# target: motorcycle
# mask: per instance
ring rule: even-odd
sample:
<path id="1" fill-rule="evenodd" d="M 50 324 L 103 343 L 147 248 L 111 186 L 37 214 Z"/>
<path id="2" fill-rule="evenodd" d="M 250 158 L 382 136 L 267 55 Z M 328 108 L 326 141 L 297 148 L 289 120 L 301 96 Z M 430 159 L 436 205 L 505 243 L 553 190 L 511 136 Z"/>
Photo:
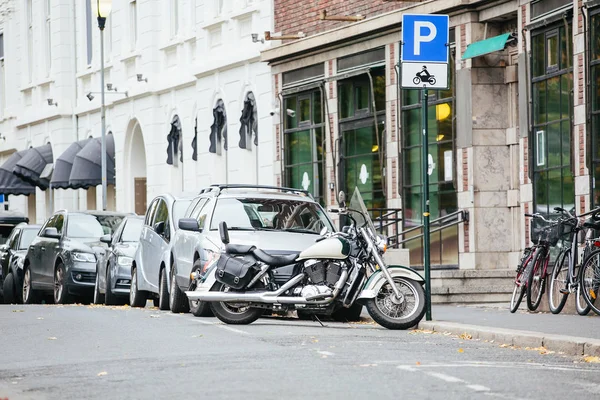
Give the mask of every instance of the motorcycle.
<path id="1" fill-rule="evenodd" d="M 352 223 L 340 232 L 329 232 L 324 228 L 315 244 L 301 252 L 289 255 L 271 255 L 253 246 L 230 244 L 226 222 L 219 223 L 220 237 L 226 248 L 219 258 L 209 263 L 203 271 L 192 271 L 190 288 L 185 293 L 191 302 L 209 302 L 214 315 L 220 320 L 228 324 L 250 324 L 267 311 L 278 313 L 294 310 L 315 314 L 331 314 L 343 308 L 350 308 L 356 303 L 366 306 L 369 315 L 380 325 L 389 329 L 408 329 L 418 324 L 425 314 L 425 292 L 423 288 L 424 280 L 415 270 L 404 266 L 387 266 L 382 258 L 387 248 L 386 239 L 377 234 L 357 187 L 347 208 L 344 193 L 340 192 L 340 208 L 328 210 L 346 216 Z M 289 274 L 277 273 L 284 268 Z"/>

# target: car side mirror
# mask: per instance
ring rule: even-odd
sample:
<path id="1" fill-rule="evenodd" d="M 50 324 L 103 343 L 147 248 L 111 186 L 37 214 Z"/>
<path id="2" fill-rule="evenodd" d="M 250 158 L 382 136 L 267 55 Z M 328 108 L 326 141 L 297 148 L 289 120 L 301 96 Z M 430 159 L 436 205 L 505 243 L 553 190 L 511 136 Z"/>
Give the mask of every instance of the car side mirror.
<path id="1" fill-rule="evenodd" d="M 104 243 L 109 244 L 112 242 L 112 235 L 108 234 L 107 234 L 100 237 L 100 241 Z"/>
<path id="2" fill-rule="evenodd" d="M 43 235 L 45 237 L 51 238 L 58 239 L 61 237 L 61 233 L 60 235 L 55 227 L 49 227 L 44 230 Z"/>
<path id="3" fill-rule="evenodd" d="M 156 223 L 153 227 L 154 231 L 159 235 L 163 235 L 165 230 L 165 225 L 164 221 L 163 221 Z"/>
<path id="4" fill-rule="evenodd" d="M 194 218 L 180 218 L 178 222 L 178 227 L 183 230 L 195 232 L 201 232 L 202 230 L 200 229 L 198 221 Z"/>
<path id="5" fill-rule="evenodd" d="M 219 224 L 219 229 L 221 240 L 224 244 L 229 244 L 230 240 L 229 236 L 228 231 L 227 225 L 225 221 L 221 221 Z"/>

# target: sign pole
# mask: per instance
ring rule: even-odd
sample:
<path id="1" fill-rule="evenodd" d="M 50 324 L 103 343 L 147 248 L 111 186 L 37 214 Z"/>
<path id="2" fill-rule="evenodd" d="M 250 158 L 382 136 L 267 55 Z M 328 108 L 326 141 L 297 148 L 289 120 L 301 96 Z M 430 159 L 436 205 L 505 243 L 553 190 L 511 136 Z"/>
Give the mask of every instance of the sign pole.
<path id="1" fill-rule="evenodd" d="M 423 222 L 423 249 L 424 261 L 425 283 L 426 307 L 426 321 L 432 321 L 431 310 L 431 289 L 430 266 L 430 222 L 429 197 L 428 150 L 428 92 L 425 84 L 421 90 L 422 116 L 422 129 L 423 133 L 422 140 L 422 170 L 423 192 L 422 200 Z"/>

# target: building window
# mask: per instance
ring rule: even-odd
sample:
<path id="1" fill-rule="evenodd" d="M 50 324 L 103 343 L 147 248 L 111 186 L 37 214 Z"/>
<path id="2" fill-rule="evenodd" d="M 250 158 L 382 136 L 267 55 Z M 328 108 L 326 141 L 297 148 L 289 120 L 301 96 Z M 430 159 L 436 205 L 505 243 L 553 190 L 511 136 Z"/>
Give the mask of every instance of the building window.
<path id="1" fill-rule="evenodd" d="M 454 144 L 455 138 L 455 125 L 453 120 L 454 96 L 454 69 L 450 62 L 449 73 L 449 90 L 428 90 L 428 157 L 429 185 L 430 219 L 434 220 L 457 211 L 457 190 L 455 184 Z M 403 230 L 422 225 L 422 195 L 423 191 L 422 170 L 422 133 L 421 90 L 402 90 L 402 180 Z M 431 246 L 430 255 L 431 265 L 458 266 L 458 226 L 454 225 L 431 234 Z M 410 264 L 419 266 L 423 265 L 422 239 L 407 240 L 405 247 L 410 250 Z M 404 240 L 421 234 L 421 230 L 417 229 L 404 236 Z"/>
<path id="2" fill-rule="evenodd" d="M 137 11 L 137 4 L 136 0 L 131 0 L 130 3 L 129 11 L 130 23 L 129 27 L 130 51 L 134 52 L 137 47 L 138 34 Z"/>
<path id="3" fill-rule="evenodd" d="M 27 0 L 26 8 L 27 16 L 27 39 L 28 61 L 28 82 L 32 83 L 33 75 L 33 28 L 32 5 L 32 0 Z"/>
<path id="4" fill-rule="evenodd" d="M 86 41 L 86 58 L 87 64 L 89 67 L 92 63 L 93 52 L 92 41 L 92 14 L 91 5 L 90 1 L 86 1 Z"/>
<path id="5" fill-rule="evenodd" d="M 179 0 L 171 0 L 170 3 L 170 18 L 171 37 L 175 37 L 178 34 L 179 30 Z"/>
<path id="6" fill-rule="evenodd" d="M 214 0 L 215 2 L 215 15 L 216 17 L 220 17 L 223 15 L 224 11 L 224 0 Z"/>
<path id="7" fill-rule="evenodd" d="M 284 100 L 285 115 L 284 132 L 285 162 L 284 173 L 284 182 L 285 186 L 307 190 L 324 206 L 325 183 L 324 164 L 325 142 L 326 138 L 322 107 L 322 96 L 319 90 L 287 96 Z"/>
<path id="8" fill-rule="evenodd" d="M 600 13 L 596 13 L 591 16 L 590 21 L 590 45 L 591 49 L 590 66 L 591 86 L 589 102 L 592 116 L 591 121 L 591 145 L 588 150 L 592 164 L 591 172 L 592 202 L 592 208 L 600 206 L 600 187 L 597 186 L 600 181 L 600 85 Z"/>
<path id="9" fill-rule="evenodd" d="M 338 82 L 338 109 L 340 124 L 340 135 L 341 141 L 339 147 L 339 179 L 341 187 L 349 196 L 358 188 L 368 208 L 386 208 L 385 179 L 385 108 L 385 68 L 381 67 L 370 71 L 373 82 L 373 91 L 371 91 L 371 82 L 367 74 L 363 74 Z M 377 120 L 377 127 L 374 118 L 376 114 Z M 373 96 L 375 105 L 373 107 Z"/>
<path id="10" fill-rule="evenodd" d="M 571 169 L 571 136 L 570 119 L 571 101 L 570 90 L 572 86 L 572 69 L 570 63 L 572 55 L 567 53 L 567 40 L 570 40 L 570 33 L 565 31 L 565 25 L 561 23 L 552 28 L 532 33 L 532 82 L 533 128 L 530 136 L 533 177 L 534 204 L 535 212 L 550 214 L 556 206 L 570 210 L 574 209 L 574 181 Z"/>
<path id="11" fill-rule="evenodd" d="M 50 0 L 45 0 L 44 4 L 45 6 L 45 24 L 46 46 L 46 53 L 45 51 L 46 59 L 46 76 L 49 76 L 52 64 L 52 54 L 51 25 L 51 7 Z"/>

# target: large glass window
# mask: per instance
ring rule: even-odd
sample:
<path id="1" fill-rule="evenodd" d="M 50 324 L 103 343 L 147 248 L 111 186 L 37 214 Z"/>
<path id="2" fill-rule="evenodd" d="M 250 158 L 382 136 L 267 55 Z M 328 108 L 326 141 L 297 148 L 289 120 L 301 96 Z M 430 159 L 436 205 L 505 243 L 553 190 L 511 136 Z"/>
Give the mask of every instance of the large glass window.
<path id="1" fill-rule="evenodd" d="M 347 79 L 338 82 L 338 92 L 341 140 L 340 148 L 340 180 L 343 190 L 350 195 L 357 186 L 368 209 L 382 209 L 386 207 L 384 182 L 385 154 L 385 68 L 381 67 L 370 70 L 371 78 L 367 74 L 363 74 Z M 377 121 L 377 127 L 375 123 L 375 117 Z M 374 217 L 379 216 L 375 212 Z M 371 88 L 371 79 L 373 84 Z"/>
<path id="2" fill-rule="evenodd" d="M 571 169 L 571 105 L 572 69 L 571 65 L 572 55 L 571 27 L 566 32 L 564 24 L 561 23 L 552 28 L 537 32 L 532 35 L 532 82 L 533 130 L 530 136 L 534 191 L 534 207 L 536 212 L 547 214 L 552 213 L 554 208 L 558 206 L 569 210 L 574 209 L 574 181 Z"/>
<path id="3" fill-rule="evenodd" d="M 449 73 L 450 82 L 447 90 L 428 90 L 428 154 L 430 221 L 434 220 L 457 211 L 457 189 L 455 183 L 454 141 L 455 137 L 454 112 L 454 69 L 450 66 Z M 404 231 L 422 225 L 422 195 L 423 191 L 422 170 L 422 117 L 421 90 L 402 90 L 402 175 L 403 225 Z M 432 266 L 458 266 L 458 226 L 454 225 L 431 233 L 430 261 Z M 411 265 L 423 266 L 422 238 L 406 242 L 405 247 L 409 248 Z M 404 239 L 416 236 L 422 233 L 422 229 L 415 229 L 407 234 Z M 437 227 L 432 224 L 432 230 Z"/>
<path id="4" fill-rule="evenodd" d="M 600 188 L 597 184 L 600 180 L 600 13 L 596 13 L 591 16 L 590 21 L 590 42 L 591 52 L 590 63 L 591 89 L 589 102 L 592 116 L 591 121 L 591 145 L 588 150 L 592 164 L 591 179 L 591 186 L 593 191 L 592 200 L 592 208 L 597 207 L 600 203 Z"/>
<path id="5" fill-rule="evenodd" d="M 286 97 L 284 101 L 285 116 L 284 133 L 285 161 L 285 173 L 284 180 L 285 186 L 307 190 L 322 204 L 324 204 L 325 183 L 324 164 L 325 142 L 326 138 L 323 117 L 321 91 L 317 90 Z"/>

